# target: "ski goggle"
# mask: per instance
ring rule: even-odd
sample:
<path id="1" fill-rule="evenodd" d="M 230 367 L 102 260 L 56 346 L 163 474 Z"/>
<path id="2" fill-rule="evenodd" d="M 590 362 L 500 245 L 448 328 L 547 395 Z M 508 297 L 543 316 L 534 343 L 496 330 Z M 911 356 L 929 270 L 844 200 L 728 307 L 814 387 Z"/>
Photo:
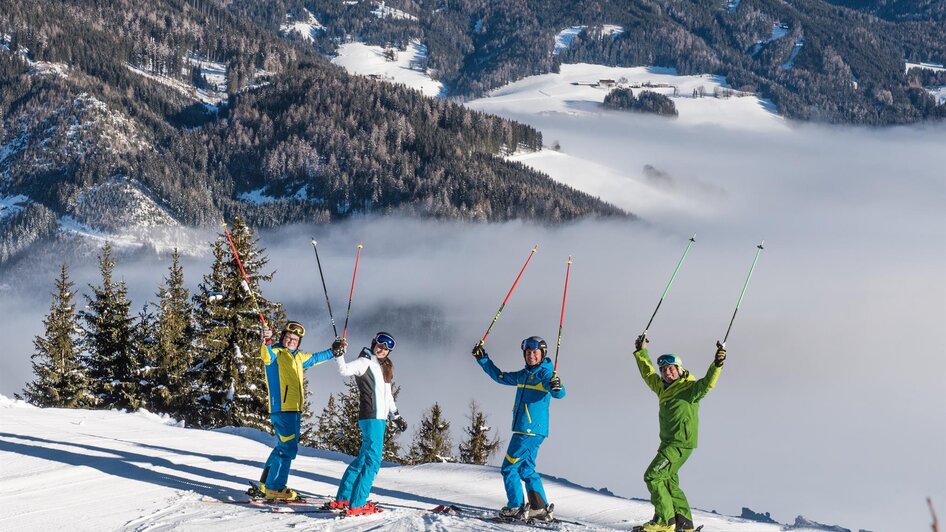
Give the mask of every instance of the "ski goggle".
<path id="1" fill-rule="evenodd" d="M 681 366 L 681 361 L 676 355 L 672 354 L 665 354 L 658 357 L 657 361 L 658 367 L 662 367 L 672 365 Z"/>
<path id="2" fill-rule="evenodd" d="M 396 345 L 396 341 L 393 337 L 386 333 L 378 333 L 373 340 L 377 344 L 382 344 L 386 346 L 389 351 L 393 350 Z"/>
<path id="3" fill-rule="evenodd" d="M 532 338 L 529 338 L 522 341 L 521 346 L 521 350 L 525 351 L 526 350 L 532 350 L 541 349 L 541 345 L 540 341 Z"/>
<path id="4" fill-rule="evenodd" d="M 297 322 L 288 322 L 284 329 L 283 334 L 288 333 L 296 334 L 301 338 L 305 336 L 305 330 L 304 326 Z"/>

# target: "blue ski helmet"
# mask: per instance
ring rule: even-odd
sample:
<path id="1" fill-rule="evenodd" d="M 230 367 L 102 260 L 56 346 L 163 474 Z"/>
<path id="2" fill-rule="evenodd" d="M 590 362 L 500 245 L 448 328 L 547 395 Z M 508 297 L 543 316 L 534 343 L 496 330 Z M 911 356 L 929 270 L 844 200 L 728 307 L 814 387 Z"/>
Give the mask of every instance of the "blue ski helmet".
<path id="1" fill-rule="evenodd" d="M 661 368 L 670 365 L 674 365 L 681 369 L 683 368 L 682 360 L 680 357 L 674 354 L 664 354 L 657 358 L 658 367 Z"/>
<path id="2" fill-rule="evenodd" d="M 543 357 L 547 354 L 547 344 L 545 340 L 538 336 L 530 336 L 522 341 L 521 345 L 521 349 L 524 354 L 527 349 L 540 349 L 542 353 Z"/>

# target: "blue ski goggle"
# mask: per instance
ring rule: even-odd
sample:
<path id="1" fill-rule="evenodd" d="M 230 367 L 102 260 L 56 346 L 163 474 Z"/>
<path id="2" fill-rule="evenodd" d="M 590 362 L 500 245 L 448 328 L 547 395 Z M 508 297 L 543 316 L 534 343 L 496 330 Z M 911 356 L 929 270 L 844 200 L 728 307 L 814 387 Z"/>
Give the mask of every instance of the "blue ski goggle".
<path id="1" fill-rule="evenodd" d="M 521 350 L 525 351 L 526 350 L 536 350 L 541 348 L 541 345 L 540 341 L 530 338 L 529 338 L 522 341 L 521 346 Z"/>
<path id="2" fill-rule="evenodd" d="M 680 366 L 681 365 L 679 357 L 673 354 L 665 354 L 658 357 L 657 361 L 658 367 L 662 367 L 672 365 Z"/>
<path id="3" fill-rule="evenodd" d="M 386 346 L 389 351 L 394 349 L 396 345 L 396 340 L 390 335 L 386 333 L 381 332 L 376 335 L 373 341 L 377 344 L 382 344 Z"/>

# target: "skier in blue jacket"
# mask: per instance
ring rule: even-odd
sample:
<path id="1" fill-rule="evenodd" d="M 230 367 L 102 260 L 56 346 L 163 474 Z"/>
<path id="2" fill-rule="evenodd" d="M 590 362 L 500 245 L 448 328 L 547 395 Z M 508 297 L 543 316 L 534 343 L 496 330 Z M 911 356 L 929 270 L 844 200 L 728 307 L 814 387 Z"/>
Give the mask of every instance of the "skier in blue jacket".
<path id="1" fill-rule="evenodd" d="M 491 361 L 481 342 L 473 348 L 473 355 L 486 373 L 496 382 L 518 387 L 513 411 L 512 436 L 501 468 L 508 504 L 499 511 L 500 518 L 551 521 L 554 505 L 549 505 L 540 476 L 535 470 L 536 457 L 540 446 L 548 434 L 548 422 L 550 397 L 562 398 L 566 395 L 561 380 L 553 370 L 553 363 L 547 356 L 547 343 L 539 336 L 532 336 L 522 341 L 521 346 L 526 368 L 513 372 L 503 372 Z M 528 503 L 523 501 L 522 481 L 525 485 Z"/>
<path id="2" fill-rule="evenodd" d="M 296 457 L 301 431 L 301 414 L 304 403 L 304 370 L 332 359 L 336 355 L 343 354 L 347 345 L 344 339 L 336 339 L 331 348 L 314 354 L 300 351 L 301 341 L 305 334 L 305 327 L 298 322 L 289 321 L 284 328 L 277 343 L 272 343 L 272 331 L 267 328 L 262 331 L 261 359 L 264 364 L 267 382 L 270 416 L 276 438 L 276 444 L 265 464 L 260 481 L 261 494 L 252 489 L 248 493 L 253 496 L 262 495 L 269 500 L 298 500 L 300 495 L 286 485 L 292 460 Z"/>

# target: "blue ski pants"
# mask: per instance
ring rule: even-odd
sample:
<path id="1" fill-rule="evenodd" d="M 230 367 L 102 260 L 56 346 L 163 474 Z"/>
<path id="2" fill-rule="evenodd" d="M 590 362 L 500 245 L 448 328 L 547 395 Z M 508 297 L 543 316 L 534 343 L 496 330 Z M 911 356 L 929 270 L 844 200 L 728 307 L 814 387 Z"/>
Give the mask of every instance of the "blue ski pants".
<path id="1" fill-rule="evenodd" d="M 288 479 L 291 462 L 297 455 L 301 423 L 301 414 L 297 412 L 279 412 L 270 415 L 276 438 L 276 444 L 269 456 L 263 470 L 268 472 L 264 482 L 268 489 L 281 490 L 285 488 Z"/>
<path id="2" fill-rule="evenodd" d="M 362 437 L 362 442 L 358 456 L 351 462 L 342 476 L 336 497 L 340 501 L 349 501 L 352 508 L 362 507 L 366 503 L 375 477 L 380 468 L 382 456 L 385 431 L 387 422 L 381 419 L 365 419 L 358 422 Z"/>
<path id="3" fill-rule="evenodd" d="M 544 440 L 543 436 L 514 433 L 511 438 L 501 469 L 507 498 L 507 507 L 512 508 L 521 507 L 523 503 L 522 483 L 524 483 L 531 508 L 542 508 L 547 506 L 547 499 L 540 476 L 535 470 L 536 457 L 540 446 Z"/>

